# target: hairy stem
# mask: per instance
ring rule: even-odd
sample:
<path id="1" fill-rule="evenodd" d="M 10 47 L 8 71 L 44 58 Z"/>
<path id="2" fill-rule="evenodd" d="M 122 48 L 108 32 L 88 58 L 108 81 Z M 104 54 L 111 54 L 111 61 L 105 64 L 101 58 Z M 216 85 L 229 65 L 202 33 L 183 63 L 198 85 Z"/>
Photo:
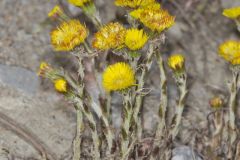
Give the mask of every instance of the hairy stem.
<path id="1" fill-rule="evenodd" d="M 187 93 L 187 88 L 186 83 L 187 77 L 185 73 L 184 72 L 181 76 L 177 77 L 177 82 L 180 93 L 180 95 L 176 108 L 176 112 L 173 118 L 173 120 L 171 126 L 172 127 L 170 131 L 170 135 L 173 141 L 177 135 L 178 134 L 181 121 L 182 117 L 183 109 L 184 111 L 185 100 Z"/>
<path id="2" fill-rule="evenodd" d="M 140 77 L 139 77 L 137 90 L 140 91 L 144 88 L 145 81 L 147 73 L 151 67 L 152 63 L 152 59 L 154 52 L 154 45 L 150 43 L 147 55 L 147 58 L 146 63 L 143 69 L 142 70 Z M 141 139 L 142 128 L 141 124 L 141 120 L 138 116 L 142 105 L 143 99 L 143 98 L 142 94 L 137 94 L 135 98 L 135 103 L 133 115 L 134 121 L 138 124 L 137 127 L 136 131 L 139 139 L 140 137 Z"/>
<path id="3" fill-rule="evenodd" d="M 230 92 L 229 109 L 229 121 L 230 137 L 230 143 L 231 147 L 232 145 L 235 141 L 237 137 L 236 127 L 235 122 L 236 116 L 235 118 L 236 114 L 236 99 L 238 87 L 237 82 L 238 84 L 239 73 L 233 71 L 233 78 L 232 82 L 230 86 Z"/>
<path id="4" fill-rule="evenodd" d="M 76 135 L 73 142 L 73 160 L 80 160 L 81 156 L 81 140 L 82 140 L 81 138 L 84 127 L 83 120 L 83 116 L 82 112 L 80 108 L 76 107 L 77 119 L 76 134 Z"/>
<path id="5" fill-rule="evenodd" d="M 161 144 L 159 144 L 161 137 L 163 134 L 166 127 L 166 113 L 168 101 L 167 96 L 167 82 L 165 70 L 163 60 L 159 52 L 156 56 L 157 56 L 157 61 L 159 66 L 160 72 L 160 83 L 161 91 L 160 96 L 159 113 L 159 120 L 157 128 L 155 135 L 155 138 L 152 149 L 155 150 Z M 156 159 L 155 154 L 156 153 L 152 153 L 150 159 L 152 160 Z"/>
<path id="6" fill-rule="evenodd" d="M 159 139 L 163 133 L 166 126 L 166 114 L 168 101 L 167 94 L 167 80 L 164 65 L 162 58 L 160 54 L 157 54 L 157 59 L 160 71 L 160 84 L 161 90 L 159 110 L 159 115 L 160 121 L 159 121 L 156 133 L 155 138 Z"/>
<path id="7" fill-rule="evenodd" d="M 88 120 L 90 129 L 91 129 L 93 143 L 94 145 L 94 159 L 99 160 L 100 158 L 100 140 L 98 135 L 96 121 L 94 119 L 93 115 L 87 106 L 84 106 L 82 99 L 81 99 L 77 97 L 75 97 L 74 100 L 74 102 L 76 102 L 77 107 L 81 109 Z"/>
<path id="8" fill-rule="evenodd" d="M 132 102 L 130 93 L 129 92 L 123 96 L 123 106 L 124 104 L 123 113 L 123 120 L 121 132 L 121 151 L 122 159 L 127 159 L 128 155 L 128 149 L 131 142 L 131 136 L 130 127 L 134 125 L 134 124 L 130 123 L 132 122 L 132 112 L 133 114 Z"/>

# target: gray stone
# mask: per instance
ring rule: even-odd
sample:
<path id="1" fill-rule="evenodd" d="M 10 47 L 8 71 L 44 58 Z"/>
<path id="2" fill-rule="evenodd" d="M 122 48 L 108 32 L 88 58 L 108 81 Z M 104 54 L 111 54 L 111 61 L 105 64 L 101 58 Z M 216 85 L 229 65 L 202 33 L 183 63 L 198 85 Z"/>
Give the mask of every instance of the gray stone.
<path id="1" fill-rule="evenodd" d="M 27 93 L 32 94 L 36 93 L 37 90 L 39 86 L 39 80 L 36 73 L 20 67 L 14 67 L 6 65 L 0 64 L 0 82 L 6 85 L 16 89 L 19 89 Z"/>
<path id="2" fill-rule="evenodd" d="M 187 146 L 182 146 L 175 148 L 173 151 L 173 153 L 172 160 L 202 160 L 202 158 L 200 158 L 200 156 L 194 151 L 193 150 L 193 149 Z"/>
<path id="3" fill-rule="evenodd" d="M 240 5 L 240 1 L 238 0 L 221 0 L 222 6 L 224 8 L 228 8 L 236 6 L 239 6 Z"/>

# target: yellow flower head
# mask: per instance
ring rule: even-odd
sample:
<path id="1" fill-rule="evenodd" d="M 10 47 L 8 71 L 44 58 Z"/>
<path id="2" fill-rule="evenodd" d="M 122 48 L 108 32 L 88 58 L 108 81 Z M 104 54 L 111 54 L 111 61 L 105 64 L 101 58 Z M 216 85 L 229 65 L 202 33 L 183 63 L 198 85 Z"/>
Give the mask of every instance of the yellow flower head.
<path id="1" fill-rule="evenodd" d="M 44 78 L 44 74 L 45 75 L 47 71 L 51 70 L 51 68 L 49 64 L 45 62 L 41 62 L 39 68 L 38 74 L 39 76 L 43 76 Z"/>
<path id="2" fill-rule="evenodd" d="M 54 86 L 57 91 L 62 93 L 67 92 L 67 83 L 65 79 L 58 79 L 54 81 Z"/>
<path id="3" fill-rule="evenodd" d="M 222 14 L 227 17 L 231 19 L 236 19 L 240 17 L 240 6 L 231 8 L 227 9 L 224 9 L 223 13 Z"/>
<path id="4" fill-rule="evenodd" d="M 133 69 L 131 68 L 129 64 L 122 62 L 118 62 L 120 63 L 116 63 L 107 67 L 103 74 L 103 86 L 106 91 L 117 91 L 129 88 L 129 87 L 134 85 L 135 83 L 135 78 Z"/>
<path id="5" fill-rule="evenodd" d="M 68 2 L 78 7 L 83 7 L 86 3 L 91 2 L 91 0 L 68 0 Z"/>
<path id="6" fill-rule="evenodd" d="M 144 7 L 133 10 L 130 14 L 133 18 L 139 19 L 139 21 L 143 23 L 146 27 L 150 28 L 152 31 L 156 31 L 161 32 L 166 29 L 170 28 L 174 23 L 175 19 L 175 17 L 169 14 L 168 11 L 161 9 L 157 8 L 159 7 L 155 5 L 151 5 Z"/>
<path id="7" fill-rule="evenodd" d="M 76 20 L 71 20 L 67 22 L 64 22 L 57 28 L 51 32 L 51 42 L 53 46 L 56 51 L 69 51 L 73 49 L 77 46 L 84 42 L 88 34 L 88 32 L 84 25 L 81 24 L 80 21 Z"/>
<path id="8" fill-rule="evenodd" d="M 122 48 L 124 43 L 126 30 L 120 23 L 116 22 L 117 23 L 110 23 L 107 25 L 103 27 L 95 34 L 94 39 L 92 45 L 93 47 L 97 49 L 104 50 L 111 49 Z"/>
<path id="9" fill-rule="evenodd" d="M 174 71 L 180 71 L 184 69 L 184 64 L 185 60 L 183 55 L 179 54 L 173 54 L 175 55 L 171 55 L 168 59 L 168 66 Z"/>
<path id="10" fill-rule="evenodd" d="M 125 7 L 136 8 L 141 6 L 145 6 L 153 3 L 156 3 L 155 0 L 116 0 L 115 3 L 117 6 Z"/>
<path id="11" fill-rule="evenodd" d="M 136 50 L 140 49 L 144 46 L 148 39 L 148 37 L 146 33 L 145 34 L 142 28 L 141 30 L 135 29 L 129 29 L 128 31 L 127 29 L 125 40 L 125 45 L 131 50 Z"/>
<path id="12" fill-rule="evenodd" d="M 63 13 L 63 12 L 62 8 L 58 5 L 57 5 L 48 13 L 48 17 L 55 17 L 59 15 L 62 15 Z"/>
<path id="13" fill-rule="evenodd" d="M 229 40 L 223 43 L 219 46 L 219 50 L 218 51 L 220 56 L 224 58 L 224 59 L 234 65 L 239 65 L 240 63 L 240 41 L 234 40 Z"/>
<path id="14" fill-rule="evenodd" d="M 222 107 L 223 105 L 223 99 L 219 97 L 212 97 L 214 98 L 210 99 L 209 103 L 212 108 L 217 109 Z"/>

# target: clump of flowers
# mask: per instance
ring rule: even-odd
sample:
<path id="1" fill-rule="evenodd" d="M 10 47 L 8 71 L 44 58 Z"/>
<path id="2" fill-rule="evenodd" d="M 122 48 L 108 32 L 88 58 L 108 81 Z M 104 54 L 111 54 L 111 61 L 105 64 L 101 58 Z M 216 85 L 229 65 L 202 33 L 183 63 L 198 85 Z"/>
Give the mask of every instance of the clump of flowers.
<path id="1" fill-rule="evenodd" d="M 151 5 L 149 4 L 155 3 L 155 0 L 116 0 L 115 3 L 117 6 L 126 7 L 135 8 L 137 7 Z"/>
<path id="2" fill-rule="evenodd" d="M 75 20 L 71 20 L 63 22 L 62 22 L 58 28 L 54 29 L 51 33 L 51 41 L 52 45 L 56 51 L 69 51 L 73 49 L 77 46 L 84 42 L 88 34 L 88 31 L 84 25 L 78 20 L 73 19 Z"/>
<path id="3" fill-rule="evenodd" d="M 126 30 L 120 23 L 116 22 L 114 23 L 110 23 L 101 28 L 97 33 L 95 33 L 94 39 L 92 45 L 93 47 L 101 50 L 114 49 L 118 48 L 122 48 L 124 43 Z"/>
<path id="4" fill-rule="evenodd" d="M 131 68 L 129 64 L 122 62 L 118 62 L 120 63 L 116 63 L 107 67 L 103 74 L 103 87 L 104 87 L 106 91 L 117 91 L 126 89 L 134 85 L 135 85 L 135 78 L 133 69 Z"/>
<path id="5" fill-rule="evenodd" d="M 147 27 L 151 29 L 153 31 L 161 32 L 166 29 L 170 28 L 174 23 L 175 17 L 169 14 L 169 12 L 165 10 L 161 9 L 158 8 L 158 5 L 148 5 L 150 6 L 142 7 L 132 11 L 130 14 L 132 17 L 137 19 L 141 22 Z"/>
<path id="6" fill-rule="evenodd" d="M 219 46 L 219 55 L 225 59 L 225 60 L 229 62 L 233 65 L 239 65 L 240 63 L 240 41 L 234 40 L 229 40 L 223 43 Z"/>
<path id="7" fill-rule="evenodd" d="M 147 93 L 145 89 L 146 78 L 151 68 L 154 59 L 158 61 L 160 72 L 160 82 L 161 94 L 159 108 L 159 117 L 158 128 L 155 132 L 153 138 L 154 144 L 149 148 L 149 153 L 142 155 L 148 157 L 154 155 L 152 159 L 166 159 L 167 153 L 170 153 L 172 148 L 164 147 L 156 154 L 154 150 L 160 146 L 164 146 L 175 139 L 179 130 L 187 92 L 187 87 L 186 82 L 187 78 L 184 65 L 185 59 L 181 54 L 174 55 L 169 58 L 168 63 L 171 69 L 180 76 L 176 76 L 177 84 L 180 91 L 180 95 L 172 123 L 168 127 L 167 114 L 168 99 L 167 92 L 167 77 L 165 74 L 164 62 L 160 52 L 160 47 L 164 40 L 162 31 L 171 27 L 174 23 L 175 17 L 169 14 L 168 11 L 161 9 L 161 5 L 155 0 L 116 0 L 115 4 L 119 6 L 132 8 L 129 17 L 130 26 L 124 27 L 120 22 L 113 22 L 103 25 L 94 4 L 92 0 L 68 0 L 68 2 L 80 8 L 89 19 L 98 31 L 94 34 L 92 42 L 92 49 L 88 44 L 88 28 L 77 19 L 72 19 L 64 13 L 60 6 L 56 6 L 49 13 L 49 17 L 57 17 L 60 23 L 51 33 L 51 41 L 53 48 L 57 51 L 69 51 L 73 55 L 78 66 L 78 72 L 69 74 L 66 71 L 55 69 L 45 62 L 41 63 L 39 74 L 43 77 L 50 79 L 54 85 L 56 91 L 62 94 L 75 108 L 77 118 L 76 135 L 73 141 L 73 160 L 78 160 L 82 158 L 81 144 L 83 140 L 83 130 L 86 128 L 90 130 L 92 148 L 90 152 L 89 159 L 99 160 L 100 159 L 129 159 L 133 155 L 133 159 L 143 159 L 132 153 L 137 153 L 143 136 L 143 130 L 140 115 L 144 97 Z M 122 98 L 122 121 L 118 136 L 111 122 L 111 92 L 118 92 Z M 103 73 L 98 73 L 103 68 L 93 68 L 106 65 L 105 56 L 98 58 L 98 52 L 103 51 L 112 50 L 111 54 L 116 54 L 121 58 L 123 62 L 116 62 L 111 65 L 107 66 Z M 97 77 L 102 77 L 102 87 L 96 88 L 101 93 L 105 93 L 96 98 L 91 97 L 91 92 L 86 86 L 86 77 L 92 75 L 92 80 L 98 83 Z M 101 120 L 103 128 L 99 130 L 97 120 Z M 138 25 L 137 19 L 144 25 Z M 86 120 L 89 127 L 84 127 Z M 146 54 L 140 49 L 146 49 Z"/>
<path id="8" fill-rule="evenodd" d="M 131 50 L 137 50 L 142 48 L 146 43 L 148 39 L 148 37 L 146 33 L 145 33 L 143 29 L 139 30 L 140 29 L 129 29 L 128 31 L 127 29 L 125 40 L 125 45 Z"/>

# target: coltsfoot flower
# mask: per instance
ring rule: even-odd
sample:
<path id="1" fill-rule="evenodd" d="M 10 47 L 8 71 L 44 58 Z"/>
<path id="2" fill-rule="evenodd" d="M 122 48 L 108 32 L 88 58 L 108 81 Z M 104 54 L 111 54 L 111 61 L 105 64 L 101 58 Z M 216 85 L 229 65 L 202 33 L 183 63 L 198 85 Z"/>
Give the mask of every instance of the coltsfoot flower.
<path id="1" fill-rule="evenodd" d="M 54 81 L 54 86 L 57 91 L 63 93 L 67 92 L 67 83 L 65 79 L 58 79 Z"/>
<path id="2" fill-rule="evenodd" d="M 116 22 L 117 23 L 110 23 L 103 27 L 95 34 L 94 39 L 92 45 L 94 48 L 102 50 L 113 49 L 115 49 L 122 48 L 124 43 L 126 30 L 120 23 Z"/>
<path id="3" fill-rule="evenodd" d="M 44 77 L 45 77 L 46 72 L 51 69 L 50 65 L 49 64 L 45 62 L 41 62 L 39 68 L 38 75 Z"/>
<path id="4" fill-rule="evenodd" d="M 126 7 L 134 8 L 142 6 L 145 6 L 153 3 L 157 3 L 156 2 L 155 0 L 116 0 L 115 3 L 117 6 Z"/>
<path id="5" fill-rule="evenodd" d="M 219 46 L 219 50 L 218 51 L 220 56 L 224 58 L 225 60 L 229 62 L 233 65 L 239 65 L 240 63 L 240 41 L 234 40 L 229 40 L 223 43 Z"/>
<path id="6" fill-rule="evenodd" d="M 56 51 L 69 51 L 73 49 L 77 46 L 84 42 L 88 34 L 88 32 L 84 25 L 81 24 L 80 21 L 73 19 L 75 20 L 70 20 L 66 22 L 64 22 L 57 28 L 51 32 L 51 42 L 53 46 Z"/>
<path id="7" fill-rule="evenodd" d="M 212 108 L 217 109 L 222 107 L 223 105 L 223 99 L 219 97 L 212 97 L 214 98 L 210 99 L 209 103 Z"/>
<path id="8" fill-rule="evenodd" d="M 107 67 L 103 74 L 103 86 L 106 91 L 117 91 L 126 89 L 134 85 L 135 85 L 135 77 L 134 72 L 130 65 L 126 63 L 122 62 L 118 62 L 120 63 L 116 63 Z"/>
<path id="9" fill-rule="evenodd" d="M 174 16 L 170 15 L 168 11 L 158 8 L 158 6 L 154 5 L 151 5 L 143 7 L 136 9 L 129 13 L 132 17 L 137 19 L 141 22 L 147 27 L 151 29 L 153 31 L 161 32 L 164 30 L 169 28 L 174 24 L 175 18 Z"/>
<path id="10" fill-rule="evenodd" d="M 148 39 L 148 38 L 147 34 L 142 30 L 144 29 L 138 30 L 140 29 L 129 29 L 128 31 L 127 29 L 125 40 L 125 45 L 131 50 L 136 50 L 140 49 L 144 46 Z"/>
<path id="11" fill-rule="evenodd" d="M 224 10 L 222 14 L 227 17 L 231 19 L 235 19 L 240 18 L 240 6 L 231 8 L 227 9 L 224 9 Z"/>
<path id="12" fill-rule="evenodd" d="M 185 59 L 183 55 L 179 54 L 173 54 L 175 55 L 171 55 L 168 59 L 168 66 L 174 71 L 182 71 L 184 68 Z"/>
<path id="13" fill-rule="evenodd" d="M 69 3 L 74 5 L 78 7 L 82 7 L 87 3 L 91 2 L 93 0 L 68 0 Z"/>
<path id="14" fill-rule="evenodd" d="M 57 5 L 48 13 L 48 17 L 51 17 L 49 18 L 53 17 L 53 18 L 59 15 L 62 15 L 63 13 L 63 12 L 62 8 L 58 5 Z"/>

